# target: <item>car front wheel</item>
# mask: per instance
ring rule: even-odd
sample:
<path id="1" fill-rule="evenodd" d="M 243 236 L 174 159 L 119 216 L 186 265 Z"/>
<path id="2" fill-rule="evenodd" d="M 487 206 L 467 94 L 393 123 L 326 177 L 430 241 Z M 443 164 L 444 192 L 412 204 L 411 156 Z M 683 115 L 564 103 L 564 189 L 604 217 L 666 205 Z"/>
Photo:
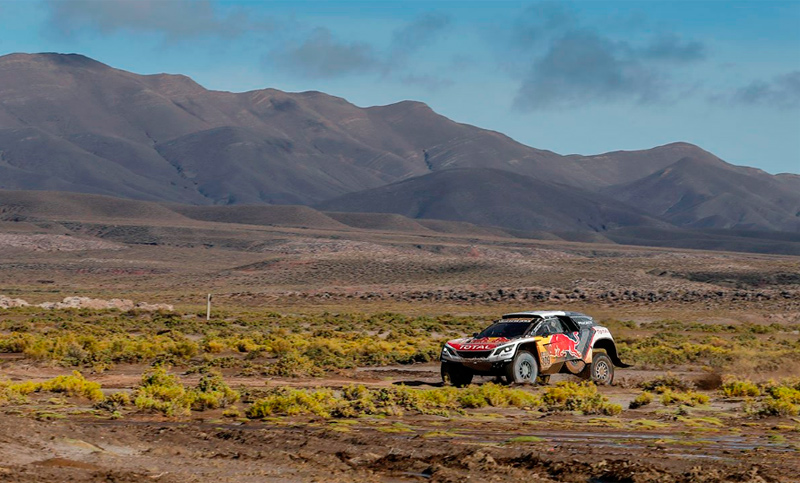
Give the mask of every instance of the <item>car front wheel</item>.
<path id="1" fill-rule="evenodd" d="M 444 386 L 451 385 L 458 387 L 463 387 L 469 385 L 472 381 L 474 375 L 472 371 L 460 364 L 456 364 L 443 362 L 441 365 L 441 376 Z"/>
<path id="2" fill-rule="evenodd" d="M 505 368 L 506 372 L 506 379 L 509 383 L 520 384 L 531 384 L 535 383 L 539 375 L 539 366 L 537 361 L 532 353 L 525 351 L 519 351 L 514 358 L 512 362 Z"/>

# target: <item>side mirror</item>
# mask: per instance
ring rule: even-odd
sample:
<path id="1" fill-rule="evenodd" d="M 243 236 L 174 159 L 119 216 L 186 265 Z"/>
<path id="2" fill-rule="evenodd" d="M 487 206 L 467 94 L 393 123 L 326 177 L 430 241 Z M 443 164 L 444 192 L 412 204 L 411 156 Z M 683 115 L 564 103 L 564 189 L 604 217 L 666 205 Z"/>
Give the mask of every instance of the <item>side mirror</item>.
<path id="1" fill-rule="evenodd" d="M 473 333 L 472 336 L 473 338 L 477 338 L 479 334 L 480 333 L 475 332 L 477 333 Z"/>

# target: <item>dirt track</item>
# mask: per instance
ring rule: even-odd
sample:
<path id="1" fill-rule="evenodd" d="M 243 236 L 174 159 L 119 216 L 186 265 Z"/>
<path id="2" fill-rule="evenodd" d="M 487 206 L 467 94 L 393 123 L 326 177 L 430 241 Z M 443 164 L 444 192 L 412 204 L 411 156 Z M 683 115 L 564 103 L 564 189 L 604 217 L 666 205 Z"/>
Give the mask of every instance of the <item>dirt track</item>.
<path id="1" fill-rule="evenodd" d="M 219 412 L 204 412 L 201 419 L 178 420 L 133 413 L 120 420 L 103 419 L 74 413 L 62 420 L 13 410 L 0 415 L 0 481 L 216 481 L 220 482 L 275 481 L 455 481 L 674 482 L 775 482 L 800 481 L 800 460 L 797 456 L 800 433 L 785 426 L 793 421 L 729 419 L 736 422 L 721 426 L 700 412 L 685 420 L 660 413 L 658 409 L 627 411 L 616 417 L 547 414 L 516 409 L 487 408 L 449 417 L 414 415 L 333 420 L 304 417 L 284 417 L 261 421 L 222 419 Z M 428 365 L 360 371 L 351 378 L 267 381 L 271 384 L 338 387 L 355 382 L 378 386 L 402 383 L 427 386 L 436 384 L 435 367 Z M 637 391 L 618 386 L 602 390 L 612 401 L 627 403 Z M 131 387 L 124 369 L 96 378 L 112 386 Z M 631 371 L 625 384 L 649 374 Z M 712 408 L 717 415 L 732 410 L 733 406 Z M 250 380 L 250 384 L 264 384 L 263 380 Z"/>
<path id="2" fill-rule="evenodd" d="M 458 436 L 433 434 L 440 420 L 403 420 L 415 429 L 399 432 L 386 432 L 392 422 L 358 422 L 353 425 L 308 423 L 296 421 L 239 425 L 153 421 L 98 422 L 89 420 L 49 423 L 35 422 L 12 416 L 1 416 L 2 426 L 15 428 L 21 436 L 2 436 L 4 465 L 0 475 L 5 481 L 184 481 L 491 481 L 648 481 L 798 481 L 787 475 L 798 470 L 796 454 L 758 447 L 757 437 L 717 439 L 687 437 L 680 446 L 661 442 L 670 436 L 658 433 L 631 434 L 601 429 L 590 433 L 546 430 L 528 431 L 524 435 L 543 438 L 540 442 L 508 443 L 508 430 L 515 428 L 515 420 L 488 424 L 474 421 L 453 421 L 458 427 Z M 713 441 L 698 452 L 697 441 Z"/>

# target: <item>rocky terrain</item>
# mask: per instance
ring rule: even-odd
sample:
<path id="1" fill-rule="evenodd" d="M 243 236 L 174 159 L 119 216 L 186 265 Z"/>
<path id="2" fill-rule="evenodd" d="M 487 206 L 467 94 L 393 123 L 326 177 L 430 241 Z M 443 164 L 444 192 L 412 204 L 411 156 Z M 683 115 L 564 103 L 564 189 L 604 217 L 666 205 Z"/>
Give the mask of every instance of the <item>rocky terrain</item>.
<path id="1" fill-rule="evenodd" d="M 60 302 L 45 302 L 37 304 L 34 306 L 46 309 L 76 309 L 109 310 L 111 309 L 123 311 L 137 310 L 146 311 L 170 311 L 174 310 L 173 306 L 168 304 L 152 304 L 145 302 L 141 302 L 135 303 L 134 301 L 125 299 L 113 299 L 109 300 L 97 299 L 86 297 L 66 297 Z M 17 298 L 10 298 L 0 294 L 0 309 L 15 308 L 32 306 L 27 301 Z"/>

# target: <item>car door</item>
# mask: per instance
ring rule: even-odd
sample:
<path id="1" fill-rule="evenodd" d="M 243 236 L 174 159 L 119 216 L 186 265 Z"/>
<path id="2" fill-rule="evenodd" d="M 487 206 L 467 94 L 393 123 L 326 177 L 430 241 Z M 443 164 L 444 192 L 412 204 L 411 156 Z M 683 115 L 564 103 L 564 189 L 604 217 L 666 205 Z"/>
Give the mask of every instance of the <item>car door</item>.
<path id="1" fill-rule="evenodd" d="M 572 325 L 569 321 L 565 321 L 560 318 L 553 318 L 552 331 L 547 348 L 553 363 L 570 361 L 582 358 L 578 346 L 580 342 L 580 334 Z"/>
<path id="2" fill-rule="evenodd" d="M 575 346 L 576 352 L 580 355 L 580 359 L 585 360 L 589 352 L 593 331 L 592 327 L 593 323 L 591 318 L 584 316 L 574 316 L 572 317 L 564 317 L 562 321 L 566 326 L 570 327 L 569 331 L 573 332 L 577 339 L 576 348 Z"/>
<path id="3" fill-rule="evenodd" d="M 569 354 L 568 348 L 569 344 L 566 342 L 569 340 L 564 333 L 564 328 L 561 322 L 556 318 L 550 318 L 542 322 L 535 334 L 538 338 L 539 351 L 542 355 L 546 354 L 546 358 L 542 358 L 546 361 L 545 367 L 568 360 Z"/>

